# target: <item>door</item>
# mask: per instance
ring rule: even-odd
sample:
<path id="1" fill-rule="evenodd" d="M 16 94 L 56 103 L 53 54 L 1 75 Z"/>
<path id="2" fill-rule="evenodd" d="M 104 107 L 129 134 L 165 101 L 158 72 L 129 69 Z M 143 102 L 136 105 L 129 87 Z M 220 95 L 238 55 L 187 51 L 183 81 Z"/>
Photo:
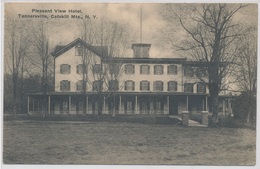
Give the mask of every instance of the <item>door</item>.
<path id="1" fill-rule="evenodd" d="M 169 114 L 172 115 L 178 115 L 178 100 L 175 96 L 175 99 L 174 97 L 170 97 L 169 100 Z"/>

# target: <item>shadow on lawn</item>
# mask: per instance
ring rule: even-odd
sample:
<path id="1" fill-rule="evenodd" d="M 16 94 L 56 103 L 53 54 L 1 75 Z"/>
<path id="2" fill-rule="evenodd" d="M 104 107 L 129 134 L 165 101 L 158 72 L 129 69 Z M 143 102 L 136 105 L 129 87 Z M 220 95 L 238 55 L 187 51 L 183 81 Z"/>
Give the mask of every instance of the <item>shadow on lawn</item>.
<path id="1" fill-rule="evenodd" d="M 4 121 L 20 120 L 24 120 L 45 121 L 79 121 L 100 122 L 120 122 L 135 123 L 150 124 L 171 125 L 177 125 L 182 124 L 180 120 L 176 118 L 170 118 L 169 116 L 163 115 L 137 115 L 139 116 L 133 115 L 117 115 L 114 117 L 111 115 L 60 115 L 48 115 L 43 117 L 42 115 L 34 115 L 21 114 L 17 115 L 4 115 Z"/>

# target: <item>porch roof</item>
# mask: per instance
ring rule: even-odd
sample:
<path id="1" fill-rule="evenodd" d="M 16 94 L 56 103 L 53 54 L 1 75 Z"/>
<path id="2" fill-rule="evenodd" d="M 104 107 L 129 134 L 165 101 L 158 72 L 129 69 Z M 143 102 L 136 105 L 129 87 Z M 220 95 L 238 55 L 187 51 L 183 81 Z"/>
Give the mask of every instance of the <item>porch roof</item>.
<path id="1" fill-rule="evenodd" d="M 174 96 L 172 95 L 179 96 L 206 96 L 210 94 L 204 93 L 195 93 L 177 92 L 151 92 L 147 91 L 149 92 L 114 92 L 116 93 L 106 92 L 99 93 L 95 92 L 88 92 L 84 93 L 80 92 L 49 92 L 45 94 L 41 93 L 42 92 L 32 93 L 27 93 L 28 96 L 72 96 L 97 95 L 101 94 L 104 95 L 120 95 L 125 96 L 129 95 L 148 96 Z"/>

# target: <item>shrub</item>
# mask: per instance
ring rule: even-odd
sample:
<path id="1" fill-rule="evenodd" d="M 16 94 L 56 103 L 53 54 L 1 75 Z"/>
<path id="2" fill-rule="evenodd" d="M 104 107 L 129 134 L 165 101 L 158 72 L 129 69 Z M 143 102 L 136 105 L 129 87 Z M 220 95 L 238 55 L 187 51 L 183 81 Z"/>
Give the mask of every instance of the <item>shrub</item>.
<path id="1" fill-rule="evenodd" d="M 234 118 L 238 120 L 241 120 L 242 122 L 246 122 L 248 113 L 251 112 L 249 122 L 253 124 L 257 123 L 256 122 L 256 96 L 253 94 L 248 93 L 250 92 L 242 92 L 240 96 L 237 97 L 234 101 L 233 106 Z"/>

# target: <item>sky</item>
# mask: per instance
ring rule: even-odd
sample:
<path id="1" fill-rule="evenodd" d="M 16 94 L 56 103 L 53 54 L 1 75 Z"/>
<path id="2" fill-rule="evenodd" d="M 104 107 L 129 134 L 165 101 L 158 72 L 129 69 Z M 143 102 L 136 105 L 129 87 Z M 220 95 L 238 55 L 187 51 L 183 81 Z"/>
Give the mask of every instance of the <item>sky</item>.
<path id="1" fill-rule="evenodd" d="M 166 4 L 154 3 L 146 3 L 142 4 L 126 3 L 5 3 L 5 15 L 9 16 L 9 15 L 19 19 L 18 14 L 27 15 L 31 15 L 48 14 L 52 26 L 49 28 L 50 42 L 53 46 L 63 44 L 67 44 L 79 37 L 77 23 L 76 25 L 77 19 L 60 19 L 54 18 L 50 19 L 51 15 L 73 14 L 68 12 L 68 10 L 81 10 L 80 16 L 85 17 L 87 14 L 94 22 L 103 17 L 108 18 L 113 21 L 125 24 L 131 32 L 129 37 L 132 43 L 140 43 L 140 26 L 142 25 L 142 43 L 152 43 L 150 51 L 150 57 L 179 57 L 176 52 L 171 49 L 167 45 L 161 45 L 164 40 L 165 36 L 162 35 L 164 31 L 165 26 L 167 26 L 167 22 L 162 18 L 164 6 Z M 251 6 L 237 14 L 236 19 L 240 20 L 246 23 L 257 22 L 257 6 Z M 33 9 L 42 10 L 52 10 L 52 13 L 44 13 L 32 12 Z M 129 44 L 129 48 L 126 53 L 126 57 L 132 57 L 131 44 Z M 54 9 L 67 10 L 67 13 L 55 13 Z M 181 34 L 180 32 L 176 31 L 174 36 L 177 37 L 176 40 L 180 38 Z M 142 5 L 142 24 L 140 21 L 140 11 Z M 95 15 L 95 20 L 92 16 Z"/>

